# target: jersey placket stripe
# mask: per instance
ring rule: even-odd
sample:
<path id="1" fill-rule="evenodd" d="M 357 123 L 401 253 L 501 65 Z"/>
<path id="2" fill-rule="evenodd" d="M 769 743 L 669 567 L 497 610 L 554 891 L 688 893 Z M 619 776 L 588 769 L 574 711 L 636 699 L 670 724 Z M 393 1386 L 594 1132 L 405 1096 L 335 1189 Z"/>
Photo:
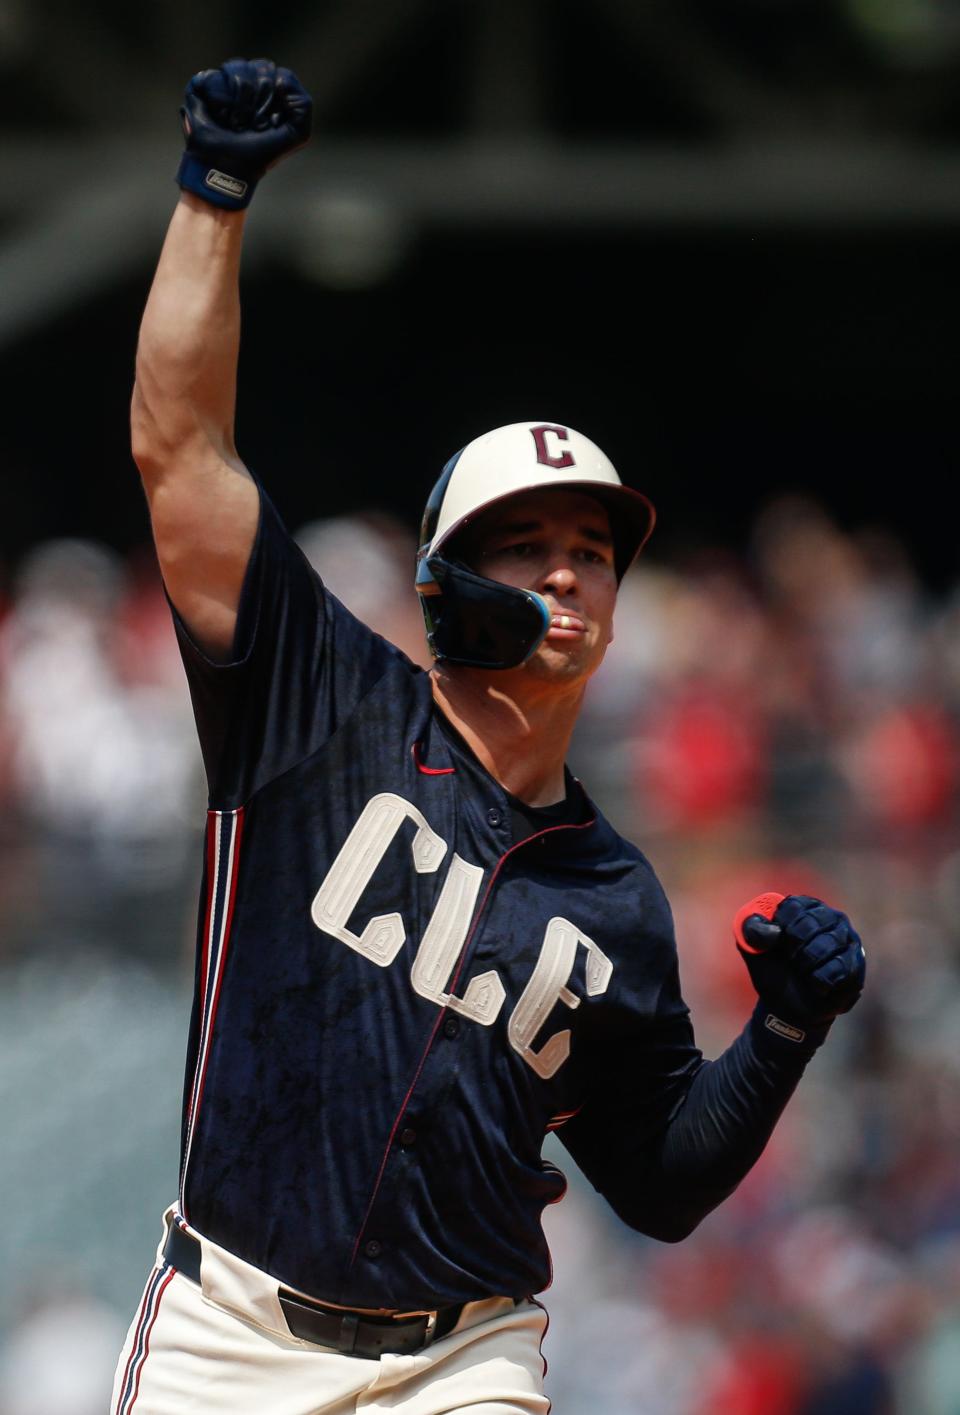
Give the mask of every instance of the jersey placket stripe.
<path id="1" fill-rule="evenodd" d="M 452 766 L 450 767 L 430 767 L 423 762 L 421 754 L 421 744 L 418 742 L 414 742 L 412 749 L 413 758 L 418 771 L 422 774 L 430 776 L 438 776 L 450 774 L 455 774 L 456 768 Z"/>
<path id="2" fill-rule="evenodd" d="M 376 1177 L 372 1193 L 352 1249 L 350 1269 L 355 1263 L 365 1231 L 382 1184 L 383 1178 L 396 1135 L 448 1008 L 440 1008 L 414 1075 L 395 1118 Z M 580 830 L 590 828 L 595 822 L 593 818 L 585 822 L 547 827 L 535 835 L 513 845 L 498 860 L 481 900 L 458 960 L 448 991 L 453 995 L 469 956 L 471 947 L 502 868 L 510 856 L 533 840 L 564 830 Z"/>
<path id="3" fill-rule="evenodd" d="M 210 811 L 208 828 L 212 839 L 212 871 L 208 868 L 208 924 L 204 947 L 201 977 L 203 1003 L 196 1063 L 188 1112 L 187 1131 L 181 1175 L 179 1209 L 186 1217 L 186 1187 L 190 1154 L 204 1088 L 218 1003 L 223 979 L 235 904 L 238 875 L 238 866 L 243 823 L 243 807 L 233 812 Z"/>
<path id="4" fill-rule="evenodd" d="M 583 1107 L 579 1106 L 574 1109 L 569 1111 L 559 1113 L 552 1117 L 546 1126 L 547 1131 L 554 1131 L 558 1129 L 568 1121 L 576 1116 Z"/>

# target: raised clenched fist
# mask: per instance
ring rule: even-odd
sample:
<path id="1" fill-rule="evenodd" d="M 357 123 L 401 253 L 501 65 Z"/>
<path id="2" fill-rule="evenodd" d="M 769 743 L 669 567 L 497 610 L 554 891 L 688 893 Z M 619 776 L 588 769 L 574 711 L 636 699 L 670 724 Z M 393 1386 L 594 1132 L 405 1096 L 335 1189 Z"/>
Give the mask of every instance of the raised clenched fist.
<path id="1" fill-rule="evenodd" d="M 282 157 L 307 142 L 311 131 L 312 100 L 292 70 L 276 66 L 271 60 L 233 58 L 217 68 L 200 71 L 189 80 L 180 112 L 187 144 L 176 179 L 181 186 L 217 206 L 237 210 L 247 207 L 259 178 Z"/>
<path id="2" fill-rule="evenodd" d="M 865 957 L 861 940 L 845 914 L 810 896 L 760 896 L 739 912 L 733 931 L 760 1000 L 783 1025 L 799 1030 L 829 1024 L 836 1016 L 851 1009 L 862 993 L 865 975 Z"/>

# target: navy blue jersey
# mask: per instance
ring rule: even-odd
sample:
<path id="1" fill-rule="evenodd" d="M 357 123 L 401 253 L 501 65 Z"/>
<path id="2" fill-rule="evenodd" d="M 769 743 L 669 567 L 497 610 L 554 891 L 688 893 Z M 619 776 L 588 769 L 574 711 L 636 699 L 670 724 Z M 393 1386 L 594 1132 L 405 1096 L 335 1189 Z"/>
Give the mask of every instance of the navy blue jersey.
<path id="1" fill-rule="evenodd" d="M 644 856 L 615 832 L 582 793 L 572 819 L 523 839 L 508 795 L 438 718 L 429 676 L 354 618 L 323 586 L 263 496 L 260 525 L 242 593 L 233 663 L 212 664 L 177 623 L 210 789 L 195 1003 L 187 1064 L 180 1203 L 194 1228 L 286 1284 L 342 1305 L 407 1309 L 542 1290 L 550 1271 L 540 1214 L 564 1192 L 563 1176 L 540 1156 L 544 1135 L 557 1126 L 585 1172 L 635 1228 L 674 1237 L 661 1212 L 666 1134 L 678 1137 L 669 1162 L 689 1165 L 702 1199 L 712 1176 L 690 1128 L 672 1124 L 692 1094 L 706 1094 L 703 1061 L 681 996 L 672 923 L 664 893 Z M 794 1059 L 770 1081 L 770 1110 L 779 1112 L 802 1067 Z M 739 1154 L 715 1159 L 713 1205 L 741 1175 Z M 761 1066 L 752 1042 L 742 1043 L 733 1070 Z M 745 1125 L 765 1139 L 773 1120 Z M 750 1075 L 748 1109 L 761 1088 Z"/>

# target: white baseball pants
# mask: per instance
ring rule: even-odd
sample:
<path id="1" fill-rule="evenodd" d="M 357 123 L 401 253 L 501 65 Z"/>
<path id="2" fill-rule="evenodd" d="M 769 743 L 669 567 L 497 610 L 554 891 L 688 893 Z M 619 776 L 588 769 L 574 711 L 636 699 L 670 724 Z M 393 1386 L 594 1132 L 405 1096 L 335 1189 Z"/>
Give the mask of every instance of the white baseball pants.
<path id="1" fill-rule="evenodd" d="M 121 1353 L 115 1379 L 110 1415 L 387 1415 L 548 1415 L 550 1404 L 543 1392 L 544 1364 L 540 1350 L 547 1316 L 537 1303 L 498 1298 L 467 1304 L 452 1332 L 414 1355 L 385 1354 L 376 1360 L 348 1356 L 291 1336 L 278 1301 L 276 1281 L 197 1234 L 202 1246 L 202 1288 L 163 1261 L 162 1246 Z"/>

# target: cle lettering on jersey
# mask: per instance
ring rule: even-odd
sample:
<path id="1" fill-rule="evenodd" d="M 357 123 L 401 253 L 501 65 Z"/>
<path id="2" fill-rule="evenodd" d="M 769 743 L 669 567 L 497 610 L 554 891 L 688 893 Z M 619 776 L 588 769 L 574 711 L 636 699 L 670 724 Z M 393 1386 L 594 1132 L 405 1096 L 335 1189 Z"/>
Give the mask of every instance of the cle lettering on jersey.
<path id="1" fill-rule="evenodd" d="M 346 925 L 402 823 L 409 819 L 418 826 L 411 845 L 412 866 L 417 873 L 435 873 L 449 848 L 416 807 L 396 794 L 387 792 L 372 796 L 350 832 L 312 902 L 311 917 L 318 928 L 378 966 L 387 968 L 396 958 L 407 935 L 399 912 L 372 917 L 358 935 Z M 411 971 L 411 986 L 420 996 L 486 1027 L 497 1021 L 507 993 L 496 969 L 473 976 L 461 998 L 443 988 L 454 973 L 474 920 L 483 871 L 454 852 L 438 899 L 416 951 Z M 570 1030 L 563 1030 L 550 1037 L 537 1052 L 532 1044 L 557 1002 L 575 1010 L 582 1001 L 568 986 L 579 946 L 587 950 L 586 987 L 589 997 L 605 993 L 614 969 L 611 961 L 589 937 L 565 918 L 555 916 L 546 927 L 539 959 L 508 1021 L 507 1033 L 510 1044 L 543 1080 L 554 1076 L 570 1054 Z"/>

